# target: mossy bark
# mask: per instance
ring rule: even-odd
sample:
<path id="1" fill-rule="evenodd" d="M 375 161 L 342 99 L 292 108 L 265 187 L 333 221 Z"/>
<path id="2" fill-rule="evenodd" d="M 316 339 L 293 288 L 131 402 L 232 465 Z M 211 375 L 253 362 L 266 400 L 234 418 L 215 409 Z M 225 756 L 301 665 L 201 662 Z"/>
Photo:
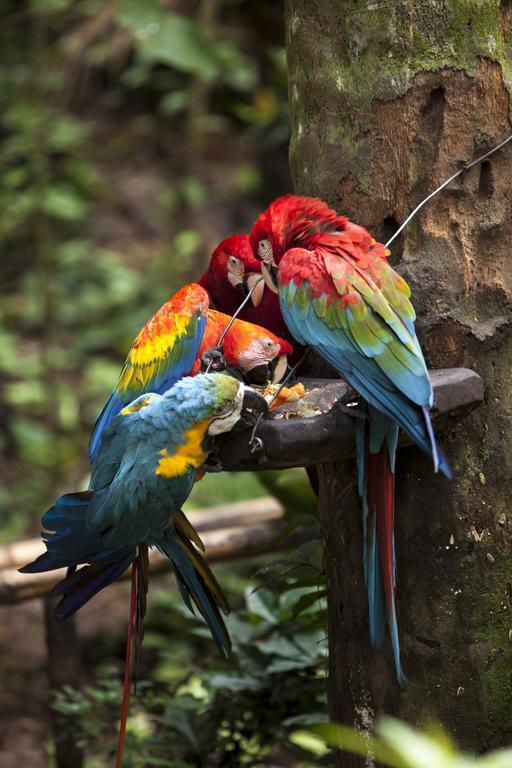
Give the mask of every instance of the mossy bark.
<path id="1" fill-rule="evenodd" d="M 398 460 L 396 531 L 400 628 L 408 685 L 400 691 L 395 682 L 390 648 L 374 653 L 368 646 L 362 579 L 353 572 L 361 567 L 359 549 L 361 533 L 354 493 L 342 494 L 349 484 L 346 467 L 323 468 L 323 503 L 330 604 L 331 714 L 335 719 L 367 726 L 378 711 L 396 714 L 413 723 L 427 716 L 441 722 L 464 747 L 479 750 L 512 741 L 512 610 L 511 606 L 512 474 L 512 147 L 508 147 L 469 172 L 431 202 L 393 245 L 392 262 L 411 284 L 421 340 L 430 367 L 467 366 L 480 373 L 486 386 L 486 403 L 442 440 L 456 473 L 452 483 L 433 475 L 430 463 L 414 449 L 401 451 Z M 510 90 L 512 86 L 512 3 L 493 0 L 397 0 L 391 3 L 338 0 L 288 0 L 286 19 L 292 122 L 290 160 L 296 193 L 318 195 L 384 240 L 389 236 L 414 206 L 446 177 L 510 133 Z"/>

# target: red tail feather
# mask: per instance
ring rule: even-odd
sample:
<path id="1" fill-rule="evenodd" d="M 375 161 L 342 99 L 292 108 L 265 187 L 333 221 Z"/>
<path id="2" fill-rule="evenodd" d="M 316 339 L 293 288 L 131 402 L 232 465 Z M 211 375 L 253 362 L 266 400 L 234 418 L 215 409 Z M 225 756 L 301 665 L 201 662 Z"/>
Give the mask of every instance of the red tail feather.
<path id="1" fill-rule="evenodd" d="M 122 764 L 122 756 L 125 737 L 130 698 L 131 694 L 131 669 L 133 638 L 134 627 L 137 604 L 138 562 L 138 557 L 133 561 L 132 568 L 130 611 L 124 671 L 124 685 L 120 724 L 116 757 L 116 768 L 121 768 Z"/>
<path id="2" fill-rule="evenodd" d="M 386 602 L 387 615 L 389 619 L 395 600 L 394 548 L 393 537 L 394 509 L 394 495 L 395 475 L 391 470 L 389 456 L 389 448 L 385 440 L 378 454 L 367 453 L 368 468 L 368 501 L 370 510 L 374 510 L 376 515 L 376 525 L 379 548 L 381 572 Z"/>

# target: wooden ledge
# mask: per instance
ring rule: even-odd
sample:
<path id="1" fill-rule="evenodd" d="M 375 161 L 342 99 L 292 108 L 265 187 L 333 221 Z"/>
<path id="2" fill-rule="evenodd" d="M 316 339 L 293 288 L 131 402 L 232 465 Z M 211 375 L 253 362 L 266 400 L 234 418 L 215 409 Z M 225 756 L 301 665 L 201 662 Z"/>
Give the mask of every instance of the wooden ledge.
<path id="1" fill-rule="evenodd" d="M 259 426 L 257 434 L 263 443 L 260 451 L 252 453 L 249 444 L 251 429 L 247 427 L 240 428 L 227 435 L 219 437 L 217 443 L 217 455 L 224 470 L 282 469 L 301 466 L 308 466 L 353 456 L 355 449 L 355 426 L 357 395 L 344 381 L 327 379 L 302 379 L 307 394 L 300 400 L 275 409 Z M 429 372 L 436 397 L 432 413 L 434 421 L 438 422 L 437 429 L 447 420 L 458 421 L 477 407 L 483 401 L 484 387 L 481 378 L 472 370 L 461 368 L 436 370 Z"/>
<path id="2" fill-rule="evenodd" d="M 293 548 L 319 534 L 314 523 L 285 535 L 289 528 L 289 521 L 285 518 L 282 506 L 272 496 L 213 507 L 202 510 L 187 511 L 187 515 L 200 534 L 206 548 L 206 557 L 211 562 L 240 560 L 274 551 L 282 551 Z M 0 605 L 15 603 L 47 595 L 55 583 L 64 576 L 64 569 L 42 573 L 24 574 L 17 572 L 19 567 L 32 560 L 44 551 L 44 544 L 38 538 L 14 543 L 0 547 Z M 170 571 L 169 560 L 156 550 L 150 550 L 151 574 Z M 122 578 L 127 579 L 131 573 L 129 568 Z"/>

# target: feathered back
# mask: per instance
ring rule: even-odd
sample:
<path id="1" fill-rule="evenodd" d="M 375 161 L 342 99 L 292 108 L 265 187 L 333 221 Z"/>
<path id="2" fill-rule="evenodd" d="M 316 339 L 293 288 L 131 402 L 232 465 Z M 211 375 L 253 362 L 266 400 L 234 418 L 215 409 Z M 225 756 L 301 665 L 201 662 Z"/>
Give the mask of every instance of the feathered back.
<path id="1" fill-rule="evenodd" d="M 257 219 L 250 234 L 250 242 L 254 253 L 257 253 L 259 241 L 269 239 L 273 248 L 274 258 L 277 263 L 286 250 L 292 247 L 309 247 L 314 241 L 314 236 L 321 233 L 338 232 L 344 231 L 349 222 L 346 217 L 338 214 L 320 199 L 287 194 L 275 200 Z"/>

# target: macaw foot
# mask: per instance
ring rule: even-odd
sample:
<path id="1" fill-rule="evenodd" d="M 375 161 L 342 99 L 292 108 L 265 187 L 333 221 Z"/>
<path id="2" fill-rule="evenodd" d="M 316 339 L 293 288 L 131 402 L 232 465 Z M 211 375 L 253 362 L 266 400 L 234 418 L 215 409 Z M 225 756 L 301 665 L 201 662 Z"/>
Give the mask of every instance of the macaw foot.
<path id="1" fill-rule="evenodd" d="M 221 372 L 226 370 L 227 364 L 221 349 L 217 348 L 213 348 L 206 351 L 201 357 L 201 372 Z"/>

